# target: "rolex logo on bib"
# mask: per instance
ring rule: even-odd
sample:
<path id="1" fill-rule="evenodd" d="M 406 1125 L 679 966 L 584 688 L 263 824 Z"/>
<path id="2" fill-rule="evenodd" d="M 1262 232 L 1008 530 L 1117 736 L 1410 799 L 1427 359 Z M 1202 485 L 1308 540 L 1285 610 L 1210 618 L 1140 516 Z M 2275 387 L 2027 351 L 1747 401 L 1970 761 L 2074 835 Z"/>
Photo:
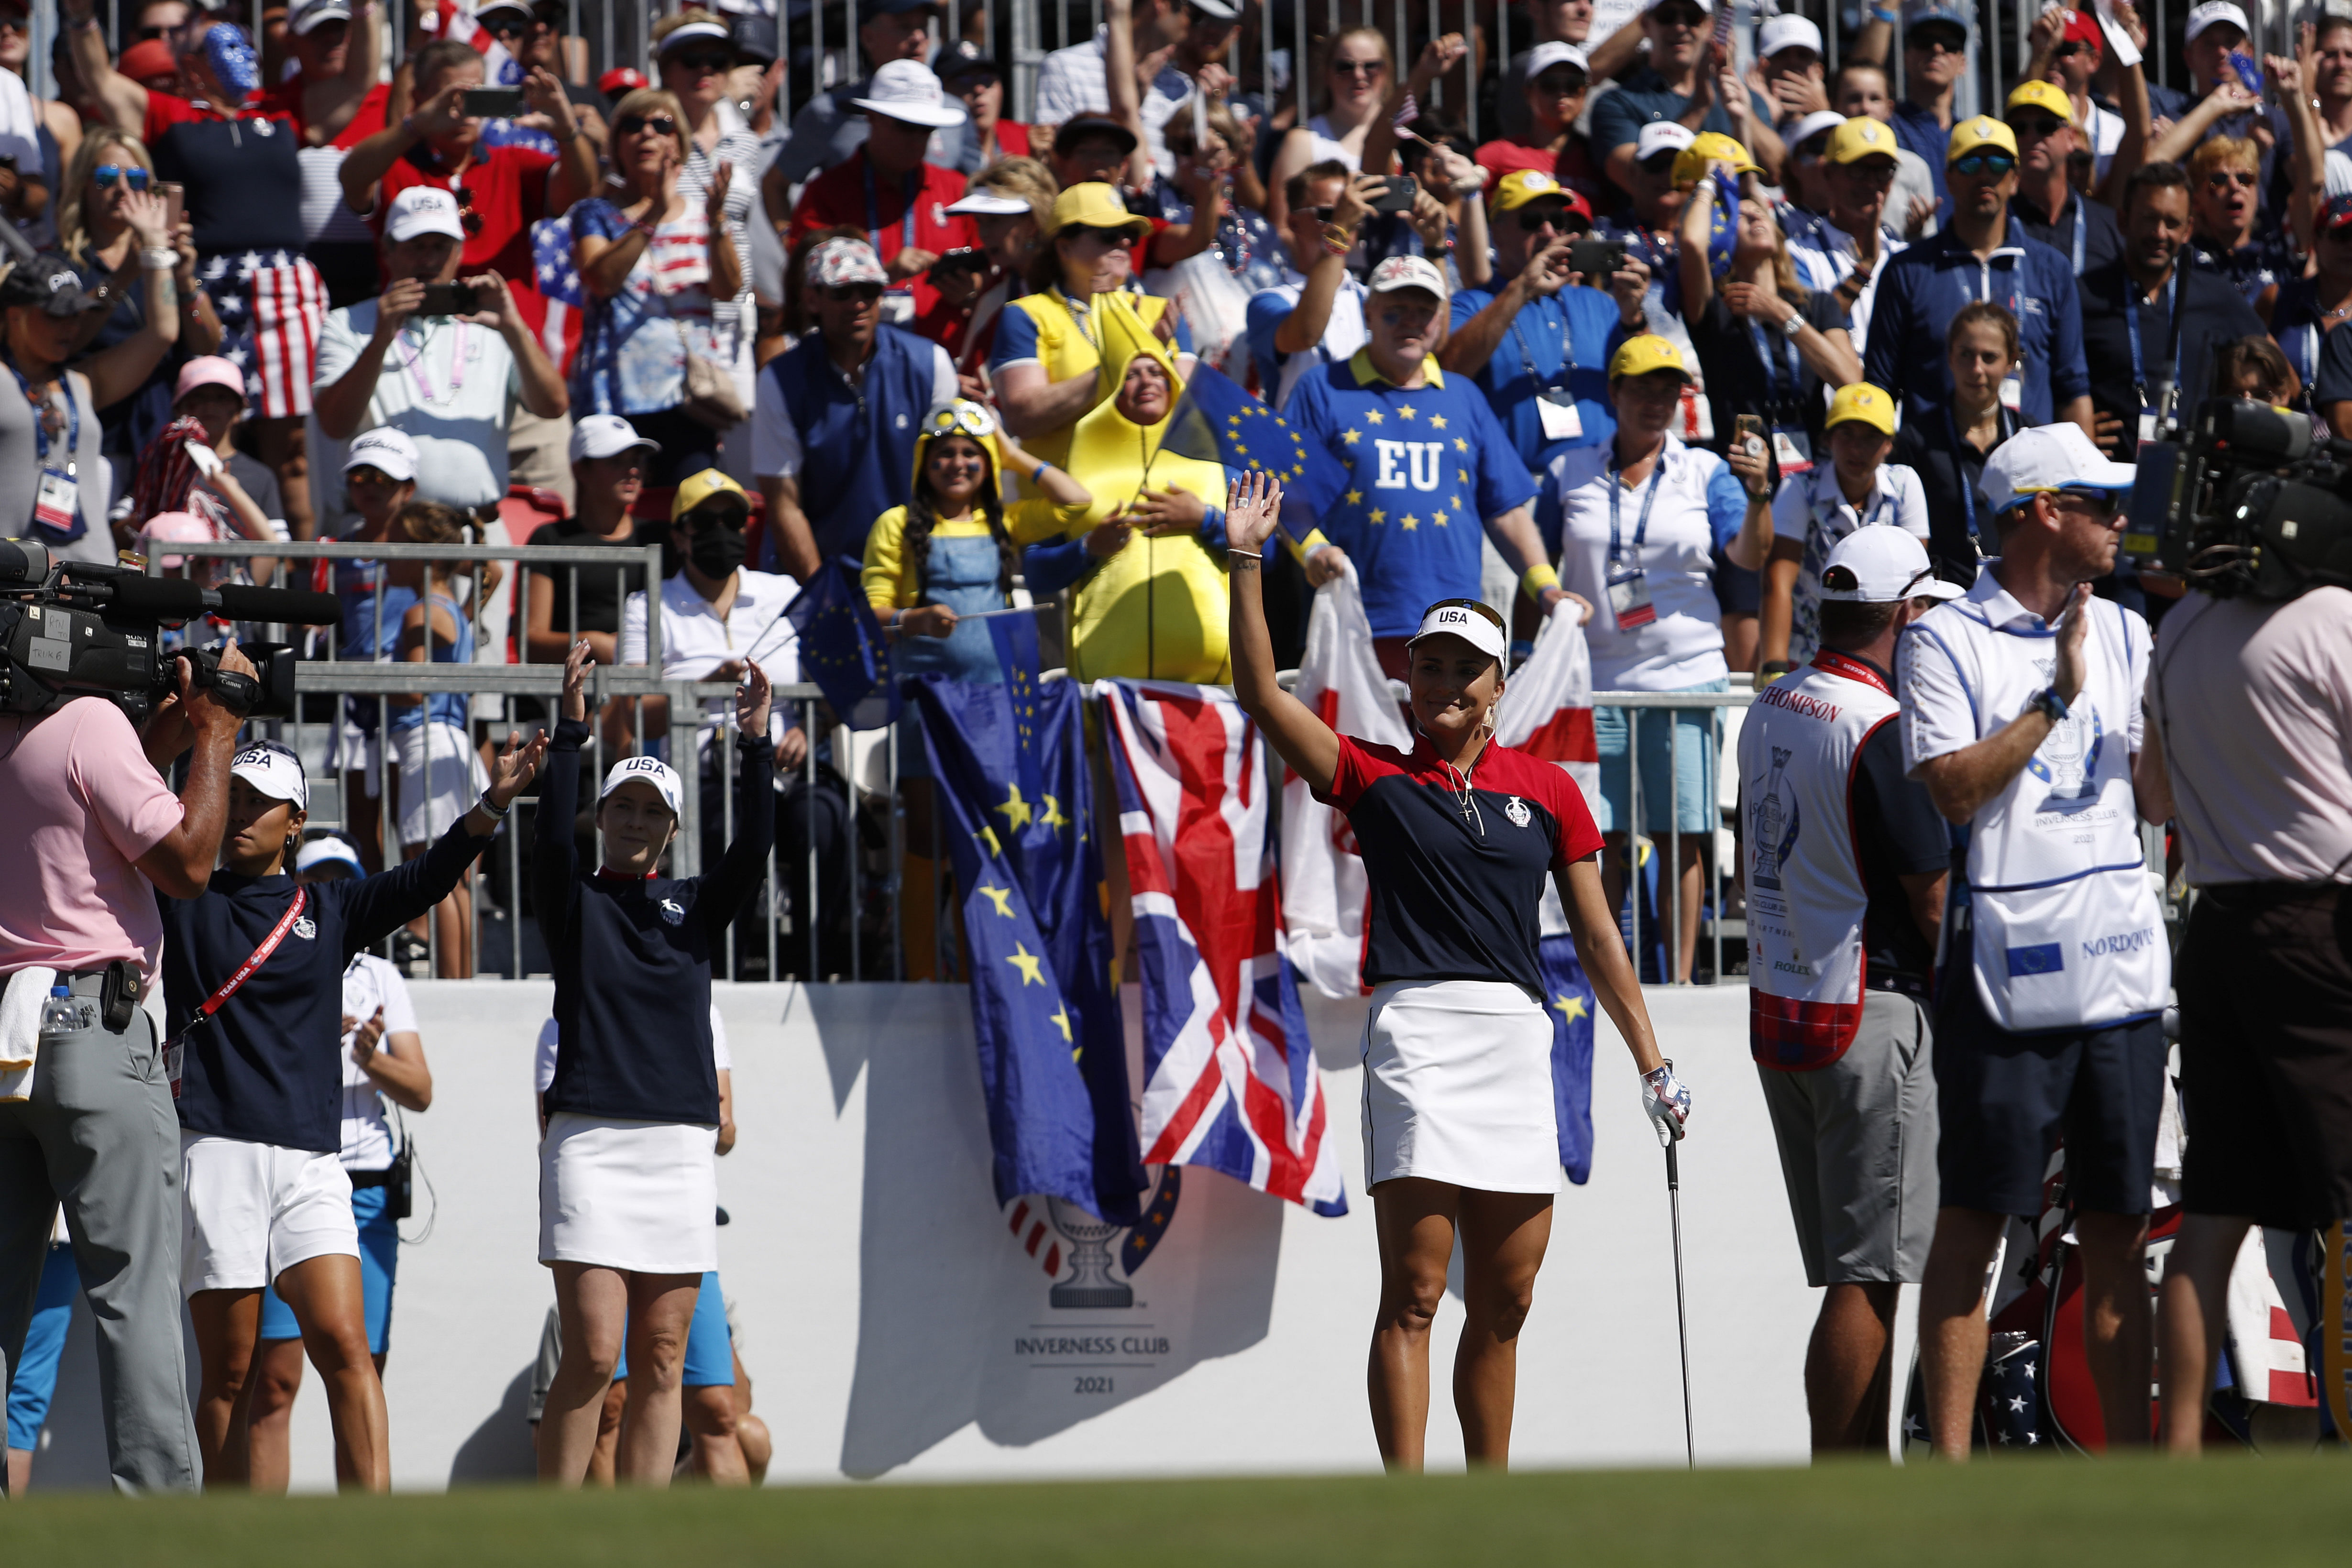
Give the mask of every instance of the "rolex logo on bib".
<path id="1" fill-rule="evenodd" d="M 1505 814 L 1514 826 L 1523 828 L 1528 826 L 1531 819 L 1530 810 L 1522 799 L 1513 795 L 1505 805 Z"/>

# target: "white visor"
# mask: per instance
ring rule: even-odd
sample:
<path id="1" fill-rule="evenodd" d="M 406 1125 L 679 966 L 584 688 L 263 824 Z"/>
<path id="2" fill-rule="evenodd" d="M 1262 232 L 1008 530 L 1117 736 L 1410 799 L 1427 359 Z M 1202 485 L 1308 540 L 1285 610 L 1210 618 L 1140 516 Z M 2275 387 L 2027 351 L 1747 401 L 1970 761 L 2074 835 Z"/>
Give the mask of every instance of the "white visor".
<path id="1" fill-rule="evenodd" d="M 1507 648 L 1507 632 L 1493 612 L 1481 605 L 1474 605 L 1448 600 L 1427 609 L 1418 629 L 1407 643 L 1408 651 L 1424 638 L 1444 634 L 1459 638 L 1490 657 L 1502 660 Z"/>

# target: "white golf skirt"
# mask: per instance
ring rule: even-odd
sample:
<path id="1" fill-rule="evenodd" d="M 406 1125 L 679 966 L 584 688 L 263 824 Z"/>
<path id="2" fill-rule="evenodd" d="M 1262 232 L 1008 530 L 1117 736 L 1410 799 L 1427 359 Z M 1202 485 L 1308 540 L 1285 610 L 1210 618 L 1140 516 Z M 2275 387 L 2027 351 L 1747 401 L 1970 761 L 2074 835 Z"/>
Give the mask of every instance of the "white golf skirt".
<path id="1" fill-rule="evenodd" d="M 1397 1177 L 1416 1177 L 1485 1191 L 1550 1194 L 1558 1189 L 1560 1171 L 1551 1068 L 1552 1024 L 1543 1007 L 1513 984 L 1490 980 L 1390 983 L 1373 991 L 1363 1040 L 1363 1120 L 1368 1187 Z"/>
<path id="2" fill-rule="evenodd" d="M 541 1148 L 540 1261 L 573 1262 L 646 1273 L 698 1274 L 716 1269 L 716 1126 L 618 1120 L 560 1112 L 551 1117 Z"/>

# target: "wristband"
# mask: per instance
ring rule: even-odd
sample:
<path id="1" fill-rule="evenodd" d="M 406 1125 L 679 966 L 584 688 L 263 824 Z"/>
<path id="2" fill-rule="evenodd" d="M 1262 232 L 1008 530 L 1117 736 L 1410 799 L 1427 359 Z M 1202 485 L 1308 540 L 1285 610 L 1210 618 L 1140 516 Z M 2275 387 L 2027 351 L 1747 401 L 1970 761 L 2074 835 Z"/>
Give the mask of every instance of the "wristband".
<path id="1" fill-rule="evenodd" d="M 2058 695 L 2053 687 L 2045 688 L 2032 699 L 2029 706 L 2042 712 L 2053 727 L 2066 721 L 2070 713 L 2068 706 Z"/>
<path id="2" fill-rule="evenodd" d="M 139 254 L 142 269 L 145 271 L 170 271 L 177 267 L 179 258 L 176 252 L 167 247 L 142 248 Z"/>
<path id="3" fill-rule="evenodd" d="M 1262 561 L 1265 558 L 1263 552 L 1246 552 L 1229 548 L 1226 553 L 1229 559 L 1241 559 Z"/>
<path id="4" fill-rule="evenodd" d="M 1028 476 L 1029 483 L 1035 484 L 1045 473 L 1053 469 L 1054 465 L 1050 462 L 1039 461 Z"/>
<path id="5" fill-rule="evenodd" d="M 1538 600 L 1545 590 L 1559 587 L 1559 580 L 1556 570 L 1549 564 L 1540 562 L 1524 571 L 1520 583 L 1521 591 L 1531 600 Z"/>
<path id="6" fill-rule="evenodd" d="M 488 793 L 485 792 L 478 799 L 477 809 L 494 821 L 502 821 L 508 818 L 511 810 L 511 802 L 504 806 L 494 804 Z"/>
<path id="7" fill-rule="evenodd" d="M 1873 5 L 1870 9 L 1870 20 L 1893 25 L 1898 21 L 1898 12 L 1895 9 Z"/>

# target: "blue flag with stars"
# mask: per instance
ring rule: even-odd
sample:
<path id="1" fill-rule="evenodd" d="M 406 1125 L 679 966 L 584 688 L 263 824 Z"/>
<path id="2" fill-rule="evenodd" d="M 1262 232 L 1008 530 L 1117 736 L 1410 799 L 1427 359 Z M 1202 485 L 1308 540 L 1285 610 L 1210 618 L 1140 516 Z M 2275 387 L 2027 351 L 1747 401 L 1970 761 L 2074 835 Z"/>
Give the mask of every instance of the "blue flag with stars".
<path id="1" fill-rule="evenodd" d="M 1586 1184 L 1591 1171 L 1593 1138 L 1591 1110 L 1596 994 L 1580 964 L 1572 935 L 1542 936 L 1538 954 L 1547 1005 L 1553 1027 L 1552 1070 L 1559 1161 L 1570 1180 L 1578 1185 Z"/>
<path id="2" fill-rule="evenodd" d="M 1129 1095 L 1123 1028 L 1110 974 L 1111 941 L 1101 894 L 1102 872 L 1091 832 L 1091 789 L 1084 747 L 1081 692 L 1074 681 L 1035 684 L 1033 653 L 1029 681 L 973 685 L 932 674 L 907 684 L 919 714 L 961 897 L 975 1031 L 992 1138 L 995 1194 L 1001 1204 L 1032 1194 L 1063 1197 L 1109 1223 L 1133 1224 L 1148 1188 Z"/>
<path id="3" fill-rule="evenodd" d="M 1269 406 L 1213 367 L 1203 364 L 1196 367 L 1161 438 L 1161 449 L 1200 461 L 1220 463 L 1234 474 L 1256 467 L 1277 476 L 1285 488 L 1281 525 L 1294 540 L 1306 538 L 1347 487 L 1347 472 L 1319 444 L 1307 442 Z"/>
<path id="4" fill-rule="evenodd" d="M 895 723 L 900 712 L 901 698 L 890 676 L 887 640 L 861 588 L 858 564 L 845 557 L 824 564 L 784 612 L 798 636 L 800 666 L 805 677 L 820 687 L 835 715 L 855 730 L 871 730 Z"/>

